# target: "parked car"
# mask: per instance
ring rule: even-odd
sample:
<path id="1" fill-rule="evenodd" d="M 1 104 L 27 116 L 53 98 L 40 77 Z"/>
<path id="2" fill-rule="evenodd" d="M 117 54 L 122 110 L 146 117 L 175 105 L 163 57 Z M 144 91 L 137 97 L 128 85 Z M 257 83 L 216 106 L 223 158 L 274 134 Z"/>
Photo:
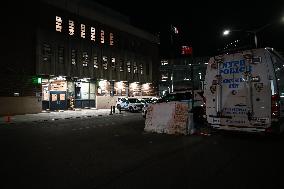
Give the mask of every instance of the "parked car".
<path id="1" fill-rule="evenodd" d="M 149 99 L 148 99 L 144 101 L 142 109 L 142 114 L 143 118 L 146 118 L 147 110 L 148 106 L 151 104 L 157 103 L 160 98 L 154 97 Z"/>
<path id="2" fill-rule="evenodd" d="M 143 98 L 139 100 L 142 102 L 140 103 L 147 104 L 152 102 L 151 98 Z"/>
<path id="3" fill-rule="evenodd" d="M 139 99 L 135 98 L 119 98 L 116 105 L 117 109 L 126 110 L 131 112 L 140 111 L 142 110 L 143 104 Z"/>

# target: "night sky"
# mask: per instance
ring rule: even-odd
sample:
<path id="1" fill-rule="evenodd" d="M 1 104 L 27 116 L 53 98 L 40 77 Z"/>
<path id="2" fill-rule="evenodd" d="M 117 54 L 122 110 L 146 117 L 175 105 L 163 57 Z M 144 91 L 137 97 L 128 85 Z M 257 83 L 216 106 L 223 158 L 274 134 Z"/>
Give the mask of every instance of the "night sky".
<path id="1" fill-rule="evenodd" d="M 171 24 L 177 27 L 179 31 L 178 37 L 179 41 L 183 44 L 192 46 L 194 56 L 201 56 L 214 55 L 227 44 L 239 39 L 250 45 L 254 45 L 253 40 L 253 36 L 246 32 L 235 32 L 226 37 L 222 36 L 222 31 L 226 28 L 242 30 L 254 30 L 271 23 L 272 24 L 258 33 L 259 47 L 271 46 L 280 51 L 284 52 L 284 22 L 281 23 L 281 19 L 284 15 L 284 1 L 254 1 L 254 2 L 241 0 L 235 1 L 220 2 L 212 1 L 208 2 L 200 1 L 163 1 L 163 3 L 152 1 L 126 1 L 104 0 L 89 0 L 97 2 L 116 10 L 130 17 L 131 24 L 155 34 L 159 32 L 161 37 L 161 45 L 169 45 L 164 41 L 167 36 L 167 31 Z"/>

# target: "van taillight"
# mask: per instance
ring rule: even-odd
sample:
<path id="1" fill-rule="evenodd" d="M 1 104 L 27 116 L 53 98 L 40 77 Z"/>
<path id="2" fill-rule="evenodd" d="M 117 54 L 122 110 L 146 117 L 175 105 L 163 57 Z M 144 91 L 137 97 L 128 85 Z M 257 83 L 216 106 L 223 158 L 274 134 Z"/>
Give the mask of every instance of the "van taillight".
<path id="1" fill-rule="evenodd" d="M 271 112 L 272 118 L 279 118 L 280 114 L 279 99 L 279 95 L 277 94 L 273 95 L 272 94 L 271 101 Z"/>

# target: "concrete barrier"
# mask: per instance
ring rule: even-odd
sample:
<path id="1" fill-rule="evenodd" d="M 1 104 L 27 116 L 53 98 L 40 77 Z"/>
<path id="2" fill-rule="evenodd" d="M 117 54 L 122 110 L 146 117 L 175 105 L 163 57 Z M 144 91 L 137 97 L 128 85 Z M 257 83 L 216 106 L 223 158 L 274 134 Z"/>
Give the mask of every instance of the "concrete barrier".
<path id="1" fill-rule="evenodd" d="M 181 134 L 185 135 L 190 134 L 191 131 L 193 127 L 193 120 L 189 113 L 189 107 L 187 103 L 179 102 L 167 102 L 169 103 L 165 103 L 151 104 L 147 109 L 147 111 L 144 130 L 148 132 L 164 133 L 169 134 Z"/>

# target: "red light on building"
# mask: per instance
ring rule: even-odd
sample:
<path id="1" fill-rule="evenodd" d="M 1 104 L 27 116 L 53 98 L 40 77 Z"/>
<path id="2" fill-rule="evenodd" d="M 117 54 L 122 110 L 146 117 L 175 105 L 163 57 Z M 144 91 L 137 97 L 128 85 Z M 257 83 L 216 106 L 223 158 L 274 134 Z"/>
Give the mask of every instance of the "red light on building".
<path id="1" fill-rule="evenodd" d="M 184 55 L 192 55 L 192 47 L 186 46 L 182 46 L 181 50 L 181 54 Z"/>

